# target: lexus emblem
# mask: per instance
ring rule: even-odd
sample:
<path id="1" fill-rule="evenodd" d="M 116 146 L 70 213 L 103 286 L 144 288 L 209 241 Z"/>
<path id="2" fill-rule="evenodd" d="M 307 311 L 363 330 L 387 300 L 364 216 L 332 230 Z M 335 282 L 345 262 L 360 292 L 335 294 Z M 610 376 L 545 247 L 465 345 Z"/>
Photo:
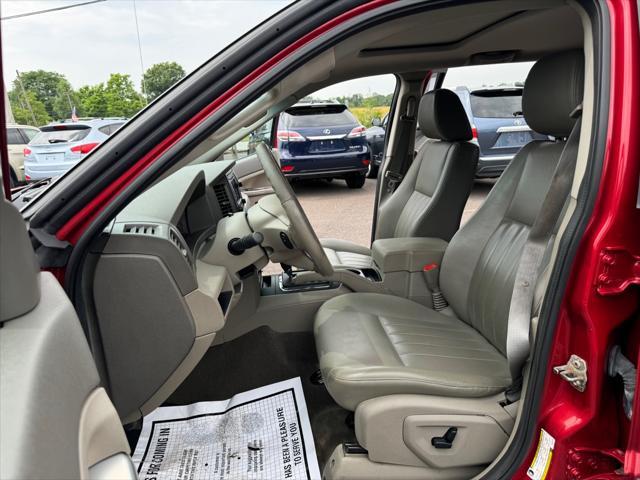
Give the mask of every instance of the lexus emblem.
<path id="1" fill-rule="evenodd" d="M 515 119 L 517 120 L 514 120 L 514 125 L 519 126 L 524 124 L 525 123 L 521 120 L 519 119 Z"/>
<path id="2" fill-rule="evenodd" d="M 323 132 L 323 134 L 328 135 L 332 132 L 331 131 L 330 129 L 324 129 Z"/>

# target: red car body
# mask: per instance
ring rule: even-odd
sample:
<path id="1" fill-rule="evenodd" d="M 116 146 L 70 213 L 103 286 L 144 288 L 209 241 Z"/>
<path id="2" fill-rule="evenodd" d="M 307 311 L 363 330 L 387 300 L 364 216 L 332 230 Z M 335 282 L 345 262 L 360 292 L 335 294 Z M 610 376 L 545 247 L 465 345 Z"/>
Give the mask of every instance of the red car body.
<path id="1" fill-rule="evenodd" d="M 630 285 L 640 283 L 640 210 L 638 206 L 638 190 L 640 175 L 640 138 L 638 131 L 640 116 L 640 46 L 637 1 L 609 0 L 606 5 L 610 24 L 610 72 L 608 128 L 598 196 L 573 263 L 557 321 L 551 354 L 546 364 L 542 402 L 536 420 L 536 432 L 547 431 L 556 439 L 548 474 L 548 479 L 631 478 L 640 476 L 640 402 L 635 401 L 632 421 L 627 420 L 622 411 L 619 396 L 614 395 L 604 367 L 612 335 L 638 309 L 638 291 Z M 214 100 L 138 159 L 136 163 L 103 188 L 55 232 L 56 239 L 76 244 L 99 213 L 138 176 L 153 165 L 159 157 L 205 119 L 213 115 L 260 77 L 288 56 L 293 55 L 310 42 L 338 26 L 363 14 L 393 2 L 393 0 L 373 0 L 345 12 L 302 36 Z M 564 364 L 573 352 L 584 358 L 589 366 L 589 387 L 583 395 L 553 373 L 552 366 Z M 640 323 L 636 321 L 635 326 L 621 342 L 626 355 L 637 363 L 640 350 Z M 528 451 L 513 478 L 526 479 L 528 469 L 538 447 L 538 434 L 518 448 Z M 624 474 L 616 472 L 623 462 Z"/>

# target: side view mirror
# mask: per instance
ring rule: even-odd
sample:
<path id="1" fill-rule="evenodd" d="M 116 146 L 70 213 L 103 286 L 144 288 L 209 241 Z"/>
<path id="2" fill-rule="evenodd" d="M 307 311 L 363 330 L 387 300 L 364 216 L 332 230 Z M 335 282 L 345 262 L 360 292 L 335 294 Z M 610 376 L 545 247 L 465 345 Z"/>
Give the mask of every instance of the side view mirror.
<path id="1" fill-rule="evenodd" d="M 382 126 L 382 122 L 380 118 L 378 117 L 372 118 L 371 125 L 375 127 L 379 127 Z"/>

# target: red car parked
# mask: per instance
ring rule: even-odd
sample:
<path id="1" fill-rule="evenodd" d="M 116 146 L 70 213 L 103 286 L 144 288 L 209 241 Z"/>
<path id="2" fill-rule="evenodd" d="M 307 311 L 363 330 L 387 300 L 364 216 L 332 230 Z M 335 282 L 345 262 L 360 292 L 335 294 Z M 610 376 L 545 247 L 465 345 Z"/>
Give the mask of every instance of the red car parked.
<path id="1" fill-rule="evenodd" d="M 640 477 L 640 404 L 635 397 L 640 341 L 638 286 L 640 282 L 639 195 L 640 42 L 637 1 L 458 1 L 325 0 L 294 3 L 247 34 L 162 95 L 55 183 L 33 185 L 11 196 L 5 133 L 1 144 L 3 181 L 8 201 L 0 202 L 0 478 L 156 478 L 130 460 L 143 417 L 158 407 L 227 398 L 233 394 L 292 377 L 301 376 L 315 448 L 323 479 L 426 478 L 608 479 Z M 316 236 L 267 143 L 239 161 L 217 160 L 227 148 L 307 95 L 342 80 L 384 73 L 395 73 L 399 82 L 391 109 L 377 191 L 371 248 Z M 532 141 L 517 153 L 474 218 L 457 228 L 473 179 L 478 152 L 458 96 L 440 87 L 450 66 L 536 61 L 523 88 L 523 115 L 527 125 L 550 140 Z M 243 187 L 275 192 L 249 206 Z M 283 263 L 284 275 L 261 275 L 268 261 Z M 416 124 L 428 139 L 414 156 Z"/>

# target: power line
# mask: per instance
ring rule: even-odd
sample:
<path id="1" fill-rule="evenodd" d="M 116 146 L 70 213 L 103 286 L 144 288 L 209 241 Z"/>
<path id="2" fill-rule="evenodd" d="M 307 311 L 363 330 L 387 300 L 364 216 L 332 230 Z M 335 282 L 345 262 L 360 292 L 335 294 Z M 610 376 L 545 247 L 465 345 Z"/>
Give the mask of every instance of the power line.
<path id="1" fill-rule="evenodd" d="M 137 12 L 136 4 L 136 0 L 133 0 L 133 6 L 135 23 L 137 36 L 139 54 L 141 69 L 142 80 L 141 81 L 142 92 L 144 100 L 146 104 L 146 93 L 144 77 L 144 72 L 145 74 L 141 43 L 141 39 L 139 26 Z"/>
<path id="2" fill-rule="evenodd" d="M 61 6 L 53 8 L 19 14 L 14 15 L 0 18 L 2 21 L 14 19 L 31 16 L 63 10 L 97 3 L 107 1 L 105 0 L 90 0 L 85 2 L 74 4 Z"/>

